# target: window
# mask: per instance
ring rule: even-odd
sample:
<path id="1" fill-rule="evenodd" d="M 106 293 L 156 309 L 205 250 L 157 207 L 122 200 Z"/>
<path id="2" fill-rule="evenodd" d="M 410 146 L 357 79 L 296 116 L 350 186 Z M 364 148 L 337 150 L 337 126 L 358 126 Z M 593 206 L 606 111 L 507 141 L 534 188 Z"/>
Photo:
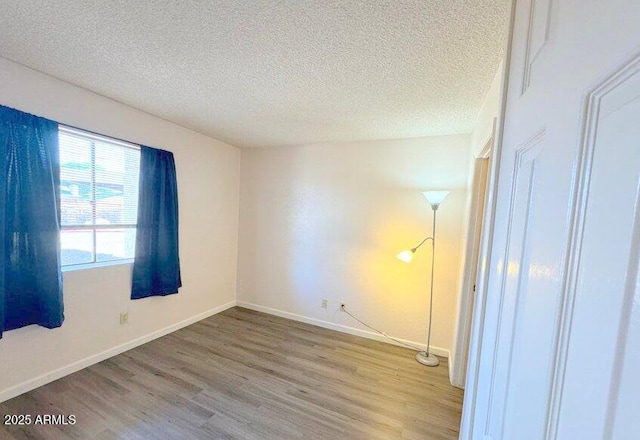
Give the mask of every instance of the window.
<path id="1" fill-rule="evenodd" d="M 137 215 L 140 150 L 138 146 L 81 131 L 60 126 L 59 135 L 61 183 L 60 187 L 61 207 L 61 232 L 62 266 L 69 266 L 121 260 L 134 258 Z"/>

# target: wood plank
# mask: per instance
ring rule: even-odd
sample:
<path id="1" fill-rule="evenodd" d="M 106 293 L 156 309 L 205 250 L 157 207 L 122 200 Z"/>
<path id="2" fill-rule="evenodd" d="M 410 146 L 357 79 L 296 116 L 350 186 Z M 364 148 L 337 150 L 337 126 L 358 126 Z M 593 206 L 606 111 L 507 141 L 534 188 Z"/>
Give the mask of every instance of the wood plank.
<path id="1" fill-rule="evenodd" d="M 74 414 L 78 422 L 71 426 L 0 426 L 0 438 L 18 439 L 211 439 L 457 439 L 463 392 L 449 385 L 446 358 L 435 368 L 427 368 L 417 363 L 411 350 L 253 311 L 236 307 L 0 404 L 0 414 Z"/>

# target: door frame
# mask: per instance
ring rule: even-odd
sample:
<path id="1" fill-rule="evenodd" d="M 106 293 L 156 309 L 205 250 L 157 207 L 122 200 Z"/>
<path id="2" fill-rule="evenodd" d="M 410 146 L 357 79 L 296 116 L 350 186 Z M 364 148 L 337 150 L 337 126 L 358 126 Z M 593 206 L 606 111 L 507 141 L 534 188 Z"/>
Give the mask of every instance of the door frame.
<path id="1" fill-rule="evenodd" d="M 496 119 L 494 118 L 491 132 L 484 142 L 481 150 L 474 158 L 474 169 L 468 213 L 468 220 L 460 291 L 457 303 L 457 311 L 455 321 L 454 338 L 450 358 L 450 383 L 458 388 L 464 388 L 470 341 L 470 336 L 475 300 L 475 287 L 480 269 L 480 245 L 484 228 L 484 214 L 487 208 L 487 197 L 489 190 L 489 176 L 491 164 L 491 155 L 495 141 Z M 481 215 L 477 214 L 481 209 Z"/>
<path id="2" fill-rule="evenodd" d="M 496 121 L 494 145 L 491 153 L 489 177 L 486 198 L 486 209 L 484 215 L 483 224 L 487 227 L 483 229 L 480 247 L 479 260 L 479 269 L 476 285 L 475 306 L 473 312 L 465 387 L 465 391 L 459 435 L 459 440 L 471 440 L 473 435 L 473 428 L 475 412 L 477 405 L 478 381 L 481 362 L 480 354 L 483 350 L 494 351 L 495 347 L 482 347 L 485 330 L 497 332 L 497 327 L 492 329 L 485 329 L 485 318 L 487 299 L 487 291 L 489 279 L 488 271 L 492 264 L 491 258 L 495 224 L 499 169 L 500 171 L 502 146 L 504 134 L 504 118 L 506 107 L 511 65 L 512 44 L 517 0 L 511 0 L 509 21 L 505 46 L 504 68 L 499 100 L 500 104 Z"/>

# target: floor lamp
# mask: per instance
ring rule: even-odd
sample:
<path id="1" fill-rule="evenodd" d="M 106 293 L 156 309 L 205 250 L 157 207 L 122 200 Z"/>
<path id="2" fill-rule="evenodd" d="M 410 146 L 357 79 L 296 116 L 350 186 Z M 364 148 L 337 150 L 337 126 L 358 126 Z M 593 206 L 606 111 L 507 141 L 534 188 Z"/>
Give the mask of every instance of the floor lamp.
<path id="1" fill-rule="evenodd" d="M 418 245 L 408 250 L 403 251 L 397 254 L 396 257 L 406 263 L 411 262 L 415 253 L 426 241 L 431 240 L 432 251 L 431 266 L 430 291 L 429 300 L 429 315 L 427 339 L 426 351 L 419 351 L 416 355 L 416 360 L 423 365 L 435 367 L 439 364 L 438 358 L 434 355 L 430 353 L 430 344 L 432 317 L 433 299 L 434 267 L 435 269 L 435 248 L 436 226 L 436 214 L 440 205 L 449 193 L 449 191 L 427 191 L 422 193 L 431 206 L 433 213 L 433 220 L 432 233 L 431 237 L 427 237 L 421 241 Z"/>

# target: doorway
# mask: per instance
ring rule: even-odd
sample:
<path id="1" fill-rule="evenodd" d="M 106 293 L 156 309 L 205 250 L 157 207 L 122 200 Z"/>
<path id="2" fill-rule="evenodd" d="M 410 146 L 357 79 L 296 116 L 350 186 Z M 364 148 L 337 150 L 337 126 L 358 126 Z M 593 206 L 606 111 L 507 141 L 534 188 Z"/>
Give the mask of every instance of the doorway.
<path id="1" fill-rule="evenodd" d="M 458 298 L 456 320 L 454 332 L 454 339 L 450 357 L 450 381 L 455 387 L 463 388 L 466 378 L 470 339 L 478 273 L 480 269 L 480 251 L 486 206 L 486 198 L 488 187 L 491 154 L 495 137 L 495 120 L 494 129 L 478 155 L 475 157 L 469 209 L 469 220 L 466 233 L 466 242 L 460 294 Z"/>

